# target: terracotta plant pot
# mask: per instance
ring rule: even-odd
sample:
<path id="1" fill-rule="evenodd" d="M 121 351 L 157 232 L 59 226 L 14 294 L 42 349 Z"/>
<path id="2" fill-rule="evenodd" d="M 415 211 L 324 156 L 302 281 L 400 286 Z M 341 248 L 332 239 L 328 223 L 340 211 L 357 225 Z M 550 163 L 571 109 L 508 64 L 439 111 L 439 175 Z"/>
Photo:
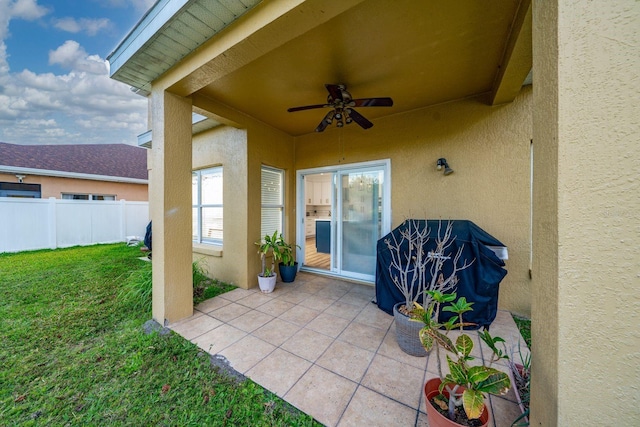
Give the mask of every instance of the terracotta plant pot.
<path id="1" fill-rule="evenodd" d="M 462 425 L 455 422 L 443 415 L 435 408 L 431 402 L 431 399 L 439 394 L 439 387 L 441 383 L 441 378 L 434 378 L 427 381 L 424 388 L 426 408 L 428 422 L 430 427 L 459 427 Z M 486 427 L 488 425 L 490 416 L 488 407 L 484 404 L 484 410 L 479 419 L 482 427 Z M 443 390 L 443 394 L 448 397 L 449 393 L 445 390 Z"/>
<path id="2" fill-rule="evenodd" d="M 394 314 L 397 342 L 401 349 L 407 354 L 418 357 L 423 357 L 428 354 L 420 342 L 419 333 L 424 325 L 420 322 L 412 321 L 409 317 L 398 311 L 398 307 L 405 304 L 402 302 L 395 305 L 393 309 Z"/>

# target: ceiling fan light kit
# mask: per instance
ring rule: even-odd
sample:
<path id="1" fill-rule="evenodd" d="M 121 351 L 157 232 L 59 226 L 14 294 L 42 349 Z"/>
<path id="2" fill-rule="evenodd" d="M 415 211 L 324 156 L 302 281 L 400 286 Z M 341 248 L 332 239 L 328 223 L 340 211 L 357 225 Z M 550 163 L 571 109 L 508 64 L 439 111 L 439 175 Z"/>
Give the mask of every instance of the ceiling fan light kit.
<path id="1" fill-rule="evenodd" d="M 321 132 L 325 130 L 327 126 L 332 124 L 335 120 L 337 127 L 342 127 L 355 121 L 359 125 L 364 129 L 369 129 L 374 125 L 371 122 L 355 110 L 352 107 L 389 107 L 393 106 L 393 101 L 390 97 L 353 99 L 351 95 L 346 89 L 346 85 L 342 84 L 324 84 L 329 93 L 326 104 L 320 104 L 289 108 L 287 112 L 292 112 L 320 108 L 333 108 L 325 116 L 315 130 L 317 132 Z"/>

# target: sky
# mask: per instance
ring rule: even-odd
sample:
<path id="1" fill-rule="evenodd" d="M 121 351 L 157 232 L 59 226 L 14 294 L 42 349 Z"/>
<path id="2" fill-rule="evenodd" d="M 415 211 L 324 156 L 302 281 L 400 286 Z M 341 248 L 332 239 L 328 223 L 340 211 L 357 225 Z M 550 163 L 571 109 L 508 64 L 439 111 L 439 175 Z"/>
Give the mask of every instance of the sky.
<path id="1" fill-rule="evenodd" d="M 147 130 L 147 98 L 132 93 L 128 85 L 110 79 L 107 58 L 156 0 L 0 0 L 0 142 L 19 144 L 88 144 L 121 143 L 137 146 L 137 136 Z"/>

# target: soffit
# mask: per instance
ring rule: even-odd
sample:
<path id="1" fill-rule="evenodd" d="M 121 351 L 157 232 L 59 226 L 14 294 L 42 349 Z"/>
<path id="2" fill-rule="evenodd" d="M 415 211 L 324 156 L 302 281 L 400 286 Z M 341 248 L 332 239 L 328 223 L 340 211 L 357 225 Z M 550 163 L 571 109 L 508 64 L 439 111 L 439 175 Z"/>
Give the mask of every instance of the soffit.
<path id="1" fill-rule="evenodd" d="M 460 0 L 453 2 L 402 0 L 367 0 L 261 56 L 248 64 L 207 84 L 198 93 L 293 135 L 300 135 L 312 132 L 326 113 L 326 109 L 311 110 L 288 113 L 287 107 L 324 103 L 326 99 L 325 83 L 345 83 L 354 98 L 379 97 L 393 97 L 394 107 L 359 108 L 359 112 L 371 120 L 386 116 L 454 100 L 482 96 L 489 103 L 499 81 L 505 55 L 521 4 L 520 0 L 495 0 L 491 2 L 479 2 L 475 0 Z M 521 85 L 531 68 L 530 63 L 520 67 Z"/>
<path id="2" fill-rule="evenodd" d="M 262 0 L 159 0 L 145 15 L 112 53 L 106 58 L 109 60 L 112 78 L 130 85 L 138 92 L 144 94 L 150 91 L 152 82 L 208 40 L 258 4 Z"/>

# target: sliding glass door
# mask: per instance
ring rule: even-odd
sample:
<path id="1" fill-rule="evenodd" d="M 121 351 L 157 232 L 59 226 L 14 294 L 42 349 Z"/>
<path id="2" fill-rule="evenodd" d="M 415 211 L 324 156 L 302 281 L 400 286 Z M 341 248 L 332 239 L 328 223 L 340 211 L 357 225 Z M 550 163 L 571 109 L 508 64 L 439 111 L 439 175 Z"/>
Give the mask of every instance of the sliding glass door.
<path id="1" fill-rule="evenodd" d="M 389 175 L 390 166 L 388 161 L 380 161 L 308 170 L 298 172 L 299 186 L 303 188 L 299 195 L 299 211 L 306 215 L 299 218 L 298 243 L 304 249 L 301 258 L 305 260 L 303 266 L 310 270 L 324 270 L 335 275 L 372 282 L 375 280 L 376 257 L 376 242 L 390 230 L 390 200 Z M 332 176 L 328 192 L 330 204 L 326 213 L 316 206 L 309 207 L 309 183 L 321 173 Z M 329 262 L 324 267 L 319 267 L 317 258 L 328 255 Z M 313 230 L 319 230 L 320 235 L 314 235 Z M 323 220 L 314 216 L 327 216 Z M 303 191 L 306 185 L 308 192 Z"/>
<path id="2" fill-rule="evenodd" d="M 337 224 L 337 243 L 338 247 L 336 263 L 341 275 L 370 281 L 374 280 L 376 260 L 376 243 L 383 234 L 383 216 L 384 170 L 375 168 L 367 170 L 359 170 L 339 172 L 338 177 L 339 222 Z"/>

